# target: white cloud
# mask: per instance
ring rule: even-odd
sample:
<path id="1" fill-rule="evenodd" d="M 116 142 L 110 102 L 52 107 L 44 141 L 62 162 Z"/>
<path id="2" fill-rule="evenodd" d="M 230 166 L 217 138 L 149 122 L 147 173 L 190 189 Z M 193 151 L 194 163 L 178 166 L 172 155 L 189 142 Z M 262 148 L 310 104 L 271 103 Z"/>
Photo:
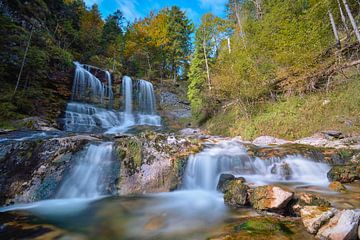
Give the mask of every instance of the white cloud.
<path id="1" fill-rule="evenodd" d="M 224 13 L 225 9 L 225 5 L 227 1 L 228 0 L 199 0 L 200 2 L 200 7 L 203 9 L 211 11 L 212 13 L 216 15 L 220 15 Z"/>
<path id="2" fill-rule="evenodd" d="M 101 4 L 103 0 L 84 0 L 84 1 L 87 7 L 88 5 L 89 7 L 95 4 L 100 5 Z"/>
<path id="3" fill-rule="evenodd" d="M 143 14 L 138 10 L 140 7 L 140 6 L 137 0 L 116 0 L 117 6 L 122 12 L 124 14 L 125 18 L 132 21 L 138 18 L 142 17 Z"/>

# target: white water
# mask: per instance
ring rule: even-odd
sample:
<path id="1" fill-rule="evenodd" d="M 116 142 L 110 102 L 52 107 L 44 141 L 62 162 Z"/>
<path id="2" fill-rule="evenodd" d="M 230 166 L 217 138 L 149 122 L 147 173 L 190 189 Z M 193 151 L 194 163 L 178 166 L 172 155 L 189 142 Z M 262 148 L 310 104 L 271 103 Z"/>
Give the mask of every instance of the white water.
<path id="1" fill-rule="evenodd" d="M 298 156 L 289 156 L 283 159 L 275 158 L 265 160 L 250 157 L 240 142 L 234 141 L 225 141 L 205 150 L 198 154 L 194 155 L 189 158 L 184 176 L 184 189 L 195 189 L 216 190 L 219 178 L 222 173 L 231 173 L 237 176 L 243 177 L 250 183 L 261 185 L 277 182 L 293 183 L 298 184 L 325 185 L 329 183 L 326 175 L 330 168 L 327 164 L 317 162 Z M 284 164 L 290 171 L 290 176 L 285 177 L 282 172 Z"/>
<path id="2" fill-rule="evenodd" d="M 64 116 L 59 122 L 62 123 L 64 130 L 74 132 L 101 132 L 105 131 L 110 134 L 123 133 L 128 131 L 132 128 L 141 125 L 161 127 L 161 118 L 156 112 L 156 101 L 153 86 L 151 83 L 144 80 L 139 80 L 138 84 L 133 84 L 133 80 L 127 76 L 123 76 L 121 88 L 123 105 L 123 111 L 118 111 L 112 110 L 114 98 L 114 94 L 112 88 L 112 80 L 110 72 L 102 70 L 92 66 L 82 64 L 75 62 L 76 67 L 72 91 L 72 102 L 68 103 Z M 107 80 L 107 85 L 103 84 L 98 78 L 91 73 L 91 71 L 103 71 Z M 137 100 L 138 109 L 134 112 L 134 103 L 133 99 Z M 107 98 L 109 103 L 108 105 L 109 109 L 105 108 L 104 99 Z M 93 103 L 100 103 L 101 106 L 98 106 Z"/>
<path id="3" fill-rule="evenodd" d="M 75 167 L 72 168 L 70 174 L 67 176 L 65 176 L 65 180 L 62 184 L 61 187 L 56 196 L 56 198 L 96 198 L 104 195 L 106 187 L 103 180 L 105 176 L 109 173 L 111 169 L 111 165 L 113 148 L 113 144 L 107 142 L 99 145 L 95 145 L 91 144 L 86 151 L 85 150 L 78 160 Z"/>
<path id="4" fill-rule="evenodd" d="M 98 101 L 102 102 L 105 95 L 105 91 L 106 89 L 102 82 L 87 70 L 84 66 L 77 62 L 75 62 L 76 69 L 73 83 L 72 92 L 72 100 L 83 100 L 89 98 L 93 101 Z"/>
<path id="5" fill-rule="evenodd" d="M 111 75 L 109 71 L 107 71 L 105 72 L 108 83 L 107 90 L 107 94 L 109 101 L 109 107 L 112 108 L 114 95 L 113 93 L 112 86 L 112 80 Z"/>

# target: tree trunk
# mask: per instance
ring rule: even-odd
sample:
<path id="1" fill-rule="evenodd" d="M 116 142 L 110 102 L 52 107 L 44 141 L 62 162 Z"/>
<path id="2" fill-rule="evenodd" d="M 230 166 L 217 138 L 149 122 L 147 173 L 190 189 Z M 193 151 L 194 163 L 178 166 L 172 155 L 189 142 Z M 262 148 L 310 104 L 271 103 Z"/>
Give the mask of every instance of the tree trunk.
<path id="1" fill-rule="evenodd" d="M 205 28 L 204 27 L 203 44 L 203 50 L 204 56 L 206 67 L 207 77 L 209 90 L 211 91 L 212 87 L 210 76 L 209 67 L 207 55 L 206 46 L 205 32 Z"/>
<path id="2" fill-rule="evenodd" d="M 262 0 L 252 0 L 255 6 L 256 13 L 256 17 L 259 21 L 262 17 Z"/>
<path id="3" fill-rule="evenodd" d="M 343 11 L 342 8 L 341 4 L 339 0 L 337 0 L 338 5 L 341 17 L 341 19 L 342 21 L 347 34 L 347 37 L 350 38 L 350 32 L 348 27 L 346 23 L 346 19 Z"/>
<path id="4" fill-rule="evenodd" d="M 231 41 L 229 36 L 227 40 L 228 40 L 228 46 L 229 54 L 231 54 Z"/>
<path id="5" fill-rule="evenodd" d="M 341 44 L 337 29 L 333 16 L 331 12 L 332 11 L 328 11 L 329 16 L 333 31 L 336 41 L 337 48 L 340 49 L 341 49 Z"/>
<path id="6" fill-rule="evenodd" d="M 352 25 L 353 28 L 358 41 L 360 44 L 360 33 L 358 27 L 352 14 L 349 6 L 347 0 L 343 0 L 344 5 L 348 16 Z"/>
<path id="7" fill-rule="evenodd" d="M 242 27 L 240 14 L 240 10 L 238 6 L 237 0 L 235 0 L 235 13 L 239 29 L 240 33 L 240 35 L 243 39 L 244 37 L 244 35 Z"/>
<path id="8" fill-rule="evenodd" d="M 22 63 L 19 74 L 18 75 L 17 84 L 16 82 L 16 87 L 15 87 L 13 95 L 15 96 L 17 90 L 19 86 L 20 81 L 22 73 L 25 63 L 27 55 L 31 41 L 32 36 L 34 28 L 32 25 L 31 29 L 27 44 L 23 58 Z"/>

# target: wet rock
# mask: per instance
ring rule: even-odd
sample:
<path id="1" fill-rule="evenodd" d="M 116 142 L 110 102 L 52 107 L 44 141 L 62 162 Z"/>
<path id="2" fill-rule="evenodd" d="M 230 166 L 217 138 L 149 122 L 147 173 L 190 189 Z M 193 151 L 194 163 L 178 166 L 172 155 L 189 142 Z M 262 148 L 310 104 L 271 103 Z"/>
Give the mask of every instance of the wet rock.
<path id="1" fill-rule="evenodd" d="M 354 164 L 350 164 L 352 165 L 339 165 L 333 166 L 329 172 L 327 174 L 328 179 L 331 181 L 337 181 L 341 183 L 350 183 L 356 180 L 359 180 L 360 178 L 360 165 Z"/>
<path id="2" fill-rule="evenodd" d="M 320 227 L 327 222 L 330 218 L 334 216 L 337 210 L 333 208 L 324 207 L 312 206 L 304 206 L 300 211 L 300 215 L 303 223 L 305 227 L 309 233 L 316 234 Z"/>
<path id="3" fill-rule="evenodd" d="M 271 169 L 271 173 L 275 175 L 279 176 L 279 178 L 283 180 L 287 180 L 291 179 L 292 171 L 288 163 L 284 162 L 280 163 L 275 163 Z"/>
<path id="4" fill-rule="evenodd" d="M 21 120 L 16 121 L 14 124 L 14 125 L 19 127 L 19 128 L 35 130 L 44 131 L 54 131 L 59 130 L 51 126 L 50 122 L 47 121 L 38 117 L 28 117 L 30 118 L 25 118 Z"/>
<path id="5" fill-rule="evenodd" d="M 223 193 L 226 191 L 227 184 L 230 182 L 234 180 L 242 180 L 240 181 L 245 182 L 245 179 L 241 177 L 237 178 L 234 175 L 230 174 L 221 174 L 219 180 L 217 187 L 217 190 Z"/>
<path id="6" fill-rule="evenodd" d="M 279 139 L 274 137 L 268 136 L 261 136 L 257 138 L 253 141 L 253 144 L 262 146 L 263 145 L 279 145 L 291 143 L 292 142 L 283 139 Z"/>
<path id="7" fill-rule="evenodd" d="M 117 186 L 119 195 L 160 192 L 166 192 L 177 189 L 181 185 L 183 173 L 185 169 L 187 160 L 189 155 L 196 153 L 201 150 L 201 143 L 199 139 L 195 138 L 151 132 L 146 132 L 136 136 L 131 136 L 119 139 L 115 143 L 115 148 L 118 156 L 121 161 L 120 176 Z M 169 144 L 169 139 L 176 139 Z"/>
<path id="8" fill-rule="evenodd" d="M 335 182 L 331 182 L 328 187 L 332 190 L 338 192 L 346 192 L 347 190 L 345 186 L 341 183 L 337 181 L 333 181 Z"/>
<path id="9" fill-rule="evenodd" d="M 294 199 L 292 207 L 293 213 L 294 214 L 298 216 L 300 215 L 300 211 L 303 207 L 308 206 L 328 207 L 332 206 L 331 205 L 331 203 L 326 200 L 315 194 L 309 193 L 298 193 L 296 194 L 295 195 L 295 199 Z"/>
<path id="10" fill-rule="evenodd" d="M 339 240 L 352 240 L 357 238 L 358 232 L 357 234 L 360 218 L 360 211 L 350 210 L 344 210 L 337 212 L 335 216 L 325 225 L 320 228 L 316 236 L 316 237 L 320 239 Z"/>
<path id="11" fill-rule="evenodd" d="M 0 205 L 11 202 L 24 203 L 46 199 L 52 196 L 65 171 L 70 166 L 70 162 L 69 154 L 75 153 L 82 149 L 85 144 L 91 141 L 98 140 L 89 136 L 82 135 L 62 138 L 55 138 L 46 140 L 15 142 L 4 145 L 0 148 L 5 149 L 0 160 Z M 66 156 L 66 160 L 62 160 Z"/>
<path id="12" fill-rule="evenodd" d="M 248 205 L 249 201 L 248 196 L 248 191 L 250 188 L 245 184 L 243 179 L 236 179 L 227 182 L 224 187 L 225 191 L 224 198 L 224 202 L 228 205 L 234 207 L 240 207 Z"/>
<path id="13" fill-rule="evenodd" d="M 255 188 L 250 197 L 250 201 L 254 209 L 264 211 L 268 211 L 280 213 L 284 213 L 287 209 L 286 210 L 287 205 L 292 198 L 294 194 L 279 187 L 267 185 L 268 186 L 263 186 Z"/>

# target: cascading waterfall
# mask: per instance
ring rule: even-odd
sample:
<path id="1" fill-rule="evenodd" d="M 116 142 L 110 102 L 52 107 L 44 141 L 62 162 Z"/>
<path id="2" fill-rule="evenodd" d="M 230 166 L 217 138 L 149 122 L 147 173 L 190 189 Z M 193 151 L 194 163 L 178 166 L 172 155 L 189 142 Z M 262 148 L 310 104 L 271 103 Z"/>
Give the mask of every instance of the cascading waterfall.
<path id="1" fill-rule="evenodd" d="M 146 125 L 161 126 L 161 120 L 160 116 L 156 114 L 156 103 L 153 85 L 149 82 L 144 80 L 139 80 L 138 85 L 138 123 L 141 125 Z"/>
<path id="2" fill-rule="evenodd" d="M 68 103 L 64 116 L 60 121 L 65 131 L 82 132 L 101 132 L 106 131 L 106 133 L 123 133 L 136 126 L 140 125 L 161 126 L 161 117 L 156 114 L 156 103 L 153 85 L 145 80 L 139 80 L 138 84 L 133 85 L 133 80 L 127 76 L 123 76 L 121 89 L 123 102 L 123 112 L 118 112 L 111 109 L 113 104 L 114 96 L 112 88 L 112 80 L 110 72 L 102 70 L 92 66 L 82 64 L 75 62 L 76 67 L 72 91 L 72 102 Z M 104 71 L 107 82 L 107 85 L 103 84 L 98 78 L 90 72 Z M 110 110 L 93 104 L 95 102 L 103 104 L 105 98 L 108 98 Z M 138 99 L 138 111 L 134 111 L 134 104 L 133 99 Z M 139 90 L 134 91 L 135 87 Z"/>
<path id="3" fill-rule="evenodd" d="M 56 198 L 94 198 L 99 197 L 105 194 L 106 184 L 104 180 L 110 171 L 112 167 L 111 163 L 112 163 L 113 144 L 108 142 L 97 145 L 91 144 L 86 151 L 84 151 L 78 160 L 75 167 L 71 170 L 70 174 L 66 178 L 56 196 Z"/>
<path id="4" fill-rule="evenodd" d="M 126 76 L 124 76 L 122 80 L 122 89 L 124 108 L 124 112 L 128 114 L 132 114 L 132 107 L 133 103 L 132 101 L 133 95 L 132 97 L 133 87 L 132 80 L 130 77 Z"/>
<path id="5" fill-rule="evenodd" d="M 90 98 L 90 100 L 95 100 L 92 98 L 95 98 L 101 102 L 102 102 L 105 95 L 105 87 L 98 78 L 97 78 L 87 70 L 84 66 L 77 62 L 74 63 L 76 67 L 72 90 L 72 100 L 80 100 L 82 101 L 87 99 L 85 98 Z"/>
<path id="6" fill-rule="evenodd" d="M 109 100 L 109 107 L 112 108 L 114 95 L 113 93 L 112 86 L 112 80 L 111 75 L 109 71 L 106 71 L 105 73 L 107 80 L 108 84 L 107 91 L 107 96 Z"/>
<path id="7" fill-rule="evenodd" d="M 189 158 L 184 176 L 184 189 L 196 189 L 215 190 L 221 173 L 230 173 L 236 176 L 242 176 L 249 182 L 259 185 L 276 182 L 291 182 L 303 184 L 308 184 L 323 185 L 328 184 L 326 175 L 330 168 L 327 164 L 312 161 L 299 156 L 289 156 L 285 158 L 275 158 L 264 160 L 257 158 L 253 158 L 248 155 L 246 150 L 240 142 L 234 140 L 232 141 L 226 141 L 215 145 Z"/>
<path id="8" fill-rule="evenodd" d="M 139 91 L 138 95 L 139 107 L 139 111 L 141 114 L 145 114 L 152 115 L 156 114 L 156 104 L 154 91 L 153 86 L 150 82 L 143 80 L 139 80 L 138 85 L 138 91 Z"/>

